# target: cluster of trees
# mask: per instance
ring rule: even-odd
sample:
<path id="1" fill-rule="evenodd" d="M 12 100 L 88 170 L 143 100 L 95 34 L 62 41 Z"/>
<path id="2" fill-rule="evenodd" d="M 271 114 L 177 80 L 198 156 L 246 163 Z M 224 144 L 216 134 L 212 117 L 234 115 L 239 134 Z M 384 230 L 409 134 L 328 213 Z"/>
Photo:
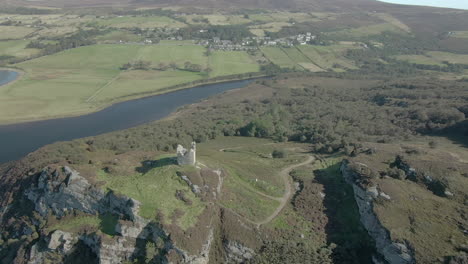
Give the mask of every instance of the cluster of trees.
<path id="1" fill-rule="evenodd" d="M 149 70 L 151 67 L 151 62 L 149 61 L 140 60 L 136 61 L 127 63 L 120 67 L 121 70 Z"/>
<path id="2" fill-rule="evenodd" d="M 41 55 L 48 55 L 56 53 L 65 50 L 79 47 L 84 46 L 96 44 L 94 37 L 100 35 L 107 33 L 107 31 L 103 31 L 95 29 L 89 30 L 80 30 L 76 33 L 70 36 L 62 38 L 56 38 L 57 43 L 44 43 L 40 41 L 32 40 L 27 46 L 27 48 L 34 48 L 41 49 Z"/>
<path id="3" fill-rule="evenodd" d="M 177 34 L 185 39 L 212 39 L 216 37 L 222 40 L 229 40 L 235 42 L 240 42 L 244 38 L 253 36 L 249 29 L 244 25 L 209 25 L 207 26 L 192 26 L 180 29 Z"/>
<path id="4" fill-rule="evenodd" d="M 182 114 L 176 119 L 161 121 L 130 129 L 96 137 L 86 143 L 92 151 L 100 149 L 109 150 L 119 153 L 137 149 L 148 150 L 174 151 L 179 143 L 189 144 L 193 140 L 201 142 L 223 136 L 244 136 L 269 138 L 279 141 L 294 141 L 311 143 L 315 151 L 330 153 L 338 151 L 352 150 L 363 141 L 388 142 L 407 139 L 418 133 L 430 134 L 445 131 L 466 122 L 468 92 L 462 82 L 439 82 L 423 79 L 402 81 L 386 84 L 376 84 L 371 81 L 341 81 L 340 85 L 333 84 L 337 79 L 330 79 L 330 84 L 314 85 L 312 80 L 303 84 L 304 88 L 290 89 L 283 86 L 296 86 L 296 78 L 290 76 L 288 80 L 277 80 L 259 80 L 257 85 L 271 86 L 275 91 L 273 95 L 257 99 L 248 99 L 240 101 L 227 100 L 220 98 L 210 107 L 199 107 L 193 111 L 202 111 L 203 114 Z M 52 160 L 65 157 L 70 162 L 75 163 L 88 162 L 87 154 L 74 145 L 84 144 L 72 142 L 49 146 L 47 151 L 36 153 L 35 157 L 40 160 Z M 294 75 L 308 76 L 296 73 Z"/>
<path id="5" fill-rule="evenodd" d="M 149 70 L 153 69 L 163 71 L 170 70 L 168 69 L 177 70 L 182 70 L 194 72 L 204 72 L 209 73 L 213 70 L 208 67 L 203 69 L 203 66 L 189 62 L 185 62 L 183 67 L 179 67 L 176 62 L 172 62 L 167 64 L 162 62 L 155 66 L 152 65 L 152 62 L 148 61 L 140 60 L 135 61 L 126 63 L 119 68 L 122 70 Z"/>

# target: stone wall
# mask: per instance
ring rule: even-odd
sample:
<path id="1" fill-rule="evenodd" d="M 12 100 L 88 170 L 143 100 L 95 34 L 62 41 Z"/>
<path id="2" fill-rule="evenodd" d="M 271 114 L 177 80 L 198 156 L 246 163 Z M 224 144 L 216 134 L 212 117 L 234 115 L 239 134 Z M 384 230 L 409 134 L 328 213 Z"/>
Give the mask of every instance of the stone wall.
<path id="1" fill-rule="evenodd" d="M 195 165 L 196 163 L 196 143 L 194 142 L 192 142 L 191 147 L 189 150 L 185 149 L 182 145 L 178 145 L 177 150 L 177 161 L 179 165 Z"/>

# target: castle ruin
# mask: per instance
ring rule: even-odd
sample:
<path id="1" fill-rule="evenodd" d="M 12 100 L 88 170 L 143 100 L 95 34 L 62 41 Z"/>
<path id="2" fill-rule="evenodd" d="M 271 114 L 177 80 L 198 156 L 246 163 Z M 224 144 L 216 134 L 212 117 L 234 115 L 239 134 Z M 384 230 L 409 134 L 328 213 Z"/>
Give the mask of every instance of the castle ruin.
<path id="1" fill-rule="evenodd" d="M 177 161 L 178 165 L 195 165 L 196 163 L 196 143 L 194 142 L 191 143 L 191 147 L 189 150 L 185 149 L 182 145 L 179 144 L 177 147 Z"/>

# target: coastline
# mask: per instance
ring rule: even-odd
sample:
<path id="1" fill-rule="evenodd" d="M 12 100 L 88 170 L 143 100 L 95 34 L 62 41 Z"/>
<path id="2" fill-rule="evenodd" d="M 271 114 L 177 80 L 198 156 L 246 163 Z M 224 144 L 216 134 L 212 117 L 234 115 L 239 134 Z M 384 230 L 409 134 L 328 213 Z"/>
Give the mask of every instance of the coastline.
<path id="1" fill-rule="evenodd" d="M 117 98 L 114 100 L 108 103 L 92 109 L 62 115 L 32 118 L 17 119 L 14 121 L 0 121 L 0 126 L 17 125 L 32 122 L 49 120 L 67 118 L 83 116 L 101 111 L 116 104 L 145 98 L 155 96 L 166 94 L 182 90 L 200 87 L 200 86 L 218 84 L 258 79 L 268 77 L 267 75 L 258 72 L 256 73 L 247 73 L 245 78 L 240 78 L 232 76 L 225 76 L 221 78 L 214 78 L 202 80 L 195 82 L 185 83 L 173 86 L 169 86 L 156 91 L 133 94 Z M 16 69 L 11 69 L 3 68 L 6 70 L 15 71 L 19 73 L 16 79 L 1 86 L 2 87 L 10 85 L 20 79 L 25 73 Z"/>

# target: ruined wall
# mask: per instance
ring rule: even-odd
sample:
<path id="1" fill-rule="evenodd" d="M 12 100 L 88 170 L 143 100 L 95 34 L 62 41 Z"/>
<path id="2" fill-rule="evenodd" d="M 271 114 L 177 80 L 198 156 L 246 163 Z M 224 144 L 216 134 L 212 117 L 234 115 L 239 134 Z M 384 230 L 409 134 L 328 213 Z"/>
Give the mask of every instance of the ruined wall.
<path id="1" fill-rule="evenodd" d="M 196 143 L 194 142 L 192 142 L 191 147 L 189 150 L 185 149 L 182 145 L 178 145 L 177 150 L 177 163 L 180 165 L 195 165 L 196 163 Z"/>

